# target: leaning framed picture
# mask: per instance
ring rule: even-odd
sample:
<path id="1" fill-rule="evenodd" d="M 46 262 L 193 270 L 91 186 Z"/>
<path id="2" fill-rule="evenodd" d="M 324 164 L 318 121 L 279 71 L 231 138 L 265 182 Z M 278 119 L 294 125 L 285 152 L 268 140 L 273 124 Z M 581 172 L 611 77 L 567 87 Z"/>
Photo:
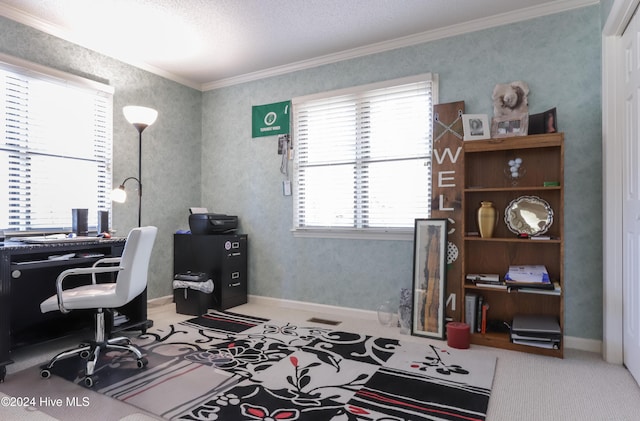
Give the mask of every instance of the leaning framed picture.
<path id="1" fill-rule="evenodd" d="M 463 139 L 466 141 L 471 140 L 476 140 L 489 139 L 491 135 L 491 128 L 488 121 L 488 116 L 485 114 L 462 114 L 463 122 L 463 131 L 464 135 Z"/>
<path id="2" fill-rule="evenodd" d="M 445 313 L 446 271 L 447 219 L 416 219 L 414 235 L 414 255 L 412 300 L 413 304 L 411 330 L 411 335 L 443 339 L 445 335 Z"/>

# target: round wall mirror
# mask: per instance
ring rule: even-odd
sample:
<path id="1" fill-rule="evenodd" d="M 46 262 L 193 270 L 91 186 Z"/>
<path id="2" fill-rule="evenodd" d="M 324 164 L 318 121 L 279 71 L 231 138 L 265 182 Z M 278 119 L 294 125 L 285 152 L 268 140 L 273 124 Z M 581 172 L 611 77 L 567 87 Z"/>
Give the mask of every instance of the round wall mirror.
<path id="1" fill-rule="evenodd" d="M 511 201 L 505 210 L 505 222 L 510 231 L 516 234 L 525 234 L 532 236 L 545 233 L 553 223 L 553 211 L 548 203 L 544 200 L 535 196 L 521 196 Z"/>

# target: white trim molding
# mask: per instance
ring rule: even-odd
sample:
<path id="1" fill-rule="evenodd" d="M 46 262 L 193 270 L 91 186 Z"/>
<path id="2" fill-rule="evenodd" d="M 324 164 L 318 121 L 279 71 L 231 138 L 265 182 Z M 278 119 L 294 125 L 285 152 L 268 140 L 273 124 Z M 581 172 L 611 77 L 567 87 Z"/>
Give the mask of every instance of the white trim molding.
<path id="1" fill-rule="evenodd" d="M 376 311 L 365 310 L 321 304 L 308 302 L 284 299 L 263 296 L 249 295 L 248 298 L 249 303 L 269 306 L 275 308 L 281 308 L 306 311 L 318 313 L 329 314 L 340 317 L 347 317 L 374 321 L 378 321 Z"/>
<path id="2" fill-rule="evenodd" d="M 622 210 L 623 196 L 622 187 L 623 176 L 620 164 L 623 159 L 622 137 L 621 132 L 622 125 L 620 120 L 622 115 L 620 85 L 618 75 L 622 73 L 623 63 L 621 44 L 621 37 L 640 0 L 615 0 L 603 29 L 602 40 L 602 121 L 603 131 L 602 135 L 603 171 L 603 335 L 602 354 L 605 361 L 618 364 L 623 364 L 623 340 L 622 239 Z"/>

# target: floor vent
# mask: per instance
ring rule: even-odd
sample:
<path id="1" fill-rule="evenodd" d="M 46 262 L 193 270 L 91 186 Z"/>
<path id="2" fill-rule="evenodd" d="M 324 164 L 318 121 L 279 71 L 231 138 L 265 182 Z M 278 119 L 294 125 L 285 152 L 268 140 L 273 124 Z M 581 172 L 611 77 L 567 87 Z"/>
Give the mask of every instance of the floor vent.
<path id="1" fill-rule="evenodd" d="M 306 321 L 311 322 L 325 324 L 335 326 L 339 325 L 341 322 L 342 321 L 337 321 L 325 319 L 314 317 L 311 318 Z"/>

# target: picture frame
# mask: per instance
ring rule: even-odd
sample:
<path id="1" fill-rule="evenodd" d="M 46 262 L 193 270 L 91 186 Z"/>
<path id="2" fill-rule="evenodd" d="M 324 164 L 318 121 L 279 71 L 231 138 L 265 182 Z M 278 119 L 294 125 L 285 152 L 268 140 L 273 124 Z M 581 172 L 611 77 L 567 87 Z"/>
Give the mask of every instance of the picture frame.
<path id="1" fill-rule="evenodd" d="M 445 310 L 447 242 L 447 219 L 429 219 L 415 219 L 412 302 L 411 335 L 440 339 L 445 339 Z"/>
<path id="2" fill-rule="evenodd" d="M 528 113 L 502 118 L 493 118 L 492 123 L 492 128 L 491 130 L 492 138 L 501 138 L 519 136 L 526 136 L 528 132 L 528 127 L 529 117 Z"/>
<path id="3" fill-rule="evenodd" d="M 555 107 L 549 110 L 548 110 L 543 113 L 544 117 L 544 133 L 554 133 L 558 131 L 557 124 L 557 120 L 556 109 Z"/>
<path id="4" fill-rule="evenodd" d="M 491 127 L 489 124 L 488 116 L 485 114 L 462 114 L 463 122 L 463 131 L 464 135 L 463 140 L 467 141 L 489 139 L 491 136 Z"/>
<path id="5" fill-rule="evenodd" d="M 556 108 L 554 107 L 544 112 L 536 114 L 529 114 L 528 133 L 529 135 L 550 133 L 554 133 L 558 131 L 557 122 L 557 117 Z"/>

